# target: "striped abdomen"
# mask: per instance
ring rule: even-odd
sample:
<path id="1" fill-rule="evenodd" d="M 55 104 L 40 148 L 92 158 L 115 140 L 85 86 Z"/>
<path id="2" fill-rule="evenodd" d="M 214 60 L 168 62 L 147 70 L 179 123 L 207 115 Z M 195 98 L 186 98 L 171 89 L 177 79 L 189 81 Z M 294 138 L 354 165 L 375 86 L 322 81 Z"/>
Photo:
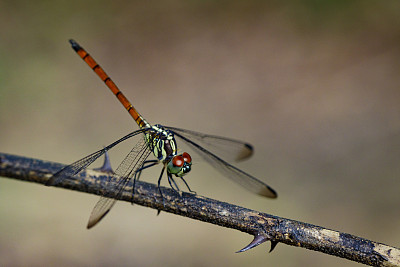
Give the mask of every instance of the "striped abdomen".
<path id="1" fill-rule="evenodd" d="M 102 80 L 113 93 L 137 123 L 140 128 L 150 127 L 150 125 L 138 112 L 124 95 L 119 89 L 116 85 L 100 66 L 97 63 L 80 45 L 73 40 L 70 40 L 72 47 L 76 52 L 92 69 Z"/>

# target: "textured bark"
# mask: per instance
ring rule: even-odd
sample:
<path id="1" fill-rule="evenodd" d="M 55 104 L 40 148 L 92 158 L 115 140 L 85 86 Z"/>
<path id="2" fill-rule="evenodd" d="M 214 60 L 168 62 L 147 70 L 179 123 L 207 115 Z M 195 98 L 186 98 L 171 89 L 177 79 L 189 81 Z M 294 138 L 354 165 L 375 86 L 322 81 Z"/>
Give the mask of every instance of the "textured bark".
<path id="1" fill-rule="evenodd" d="M 131 202 L 159 210 L 172 213 L 249 233 L 254 236 L 254 240 L 240 252 L 250 249 L 266 241 L 271 241 L 271 250 L 279 243 L 301 247 L 333 255 L 369 265 L 376 266 L 400 266 L 400 249 L 348 234 L 301 222 L 278 217 L 189 193 L 183 192 L 179 194 L 171 189 L 162 187 L 164 201 L 160 196 L 157 186 L 153 184 L 137 181 L 135 187 L 135 193 L 132 200 L 132 184 L 128 184 L 120 200 Z M 0 153 L 0 176 L 38 183 L 45 184 L 51 175 L 66 165 L 18 156 Z M 101 195 L 104 182 L 107 176 L 103 173 L 91 170 L 85 170 L 76 177 L 70 177 L 56 186 L 59 187 L 94 194 Z"/>

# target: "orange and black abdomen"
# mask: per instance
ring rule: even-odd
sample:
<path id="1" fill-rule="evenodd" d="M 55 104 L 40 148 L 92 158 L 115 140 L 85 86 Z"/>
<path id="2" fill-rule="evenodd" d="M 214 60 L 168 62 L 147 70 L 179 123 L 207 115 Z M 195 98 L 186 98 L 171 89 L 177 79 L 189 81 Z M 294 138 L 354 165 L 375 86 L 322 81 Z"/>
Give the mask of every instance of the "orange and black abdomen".
<path id="1" fill-rule="evenodd" d="M 97 63 L 79 44 L 73 40 L 69 40 L 72 47 L 76 52 L 92 69 L 102 80 L 113 93 L 125 108 L 130 114 L 136 122 L 140 128 L 146 127 L 150 126 L 137 111 L 116 85 L 100 66 Z"/>

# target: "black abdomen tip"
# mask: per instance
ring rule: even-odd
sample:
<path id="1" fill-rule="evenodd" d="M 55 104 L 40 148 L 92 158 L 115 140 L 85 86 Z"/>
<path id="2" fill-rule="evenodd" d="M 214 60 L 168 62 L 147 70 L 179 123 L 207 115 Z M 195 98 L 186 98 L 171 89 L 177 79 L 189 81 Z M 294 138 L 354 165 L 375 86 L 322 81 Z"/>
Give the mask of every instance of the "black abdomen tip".
<path id="1" fill-rule="evenodd" d="M 69 40 L 69 41 L 72 47 L 76 52 L 81 49 L 80 45 L 72 39 Z"/>

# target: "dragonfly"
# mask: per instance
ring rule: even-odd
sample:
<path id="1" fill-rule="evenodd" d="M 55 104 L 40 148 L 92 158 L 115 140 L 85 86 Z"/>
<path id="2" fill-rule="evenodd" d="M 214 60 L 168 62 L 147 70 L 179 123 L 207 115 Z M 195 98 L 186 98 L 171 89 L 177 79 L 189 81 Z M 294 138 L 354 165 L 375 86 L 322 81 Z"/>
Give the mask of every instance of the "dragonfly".
<path id="1" fill-rule="evenodd" d="M 230 161 L 239 161 L 249 158 L 253 152 L 253 147 L 245 142 L 229 138 L 206 134 L 180 128 L 164 126 L 158 124 L 152 125 L 143 118 L 99 64 L 75 41 L 71 39 L 69 41 L 73 49 L 101 79 L 121 103 L 138 125 L 139 130 L 134 131 L 105 147 L 63 168 L 51 176 L 46 185 L 52 186 L 56 185 L 69 177 L 73 177 L 85 169 L 100 157 L 119 144 L 139 134 L 143 137 L 132 149 L 106 181 L 102 195 L 92 211 L 87 227 L 88 229 L 96 225 L 111 209 L 122 196 L 124 189 L 129 183 L 133 182 L 133 195 L 135 190 L 134 186 L 143 170 L 162 163 L 162 169 L 158 181 L 158 191 L 163 199 L 160 183 L 164 173 L 166 171 L 169 184 L 174 191 L 181 191 L 173 178 L 180 178 L 191 193 L 192 191 L 183 177 L 191 171 L 192 163 L 192 157 L 188 152 L 178 153 L 176 138 L 182 141 L 208 163 L 225 176 L 253 193 L 270 198 L 276 198 L 277 194 L 274 189 L 258 179 L 227 162 Z M 147 160 L 152 153 L 156 159 Z M 220 155 L 225 155 L 223 160 Z"/>

